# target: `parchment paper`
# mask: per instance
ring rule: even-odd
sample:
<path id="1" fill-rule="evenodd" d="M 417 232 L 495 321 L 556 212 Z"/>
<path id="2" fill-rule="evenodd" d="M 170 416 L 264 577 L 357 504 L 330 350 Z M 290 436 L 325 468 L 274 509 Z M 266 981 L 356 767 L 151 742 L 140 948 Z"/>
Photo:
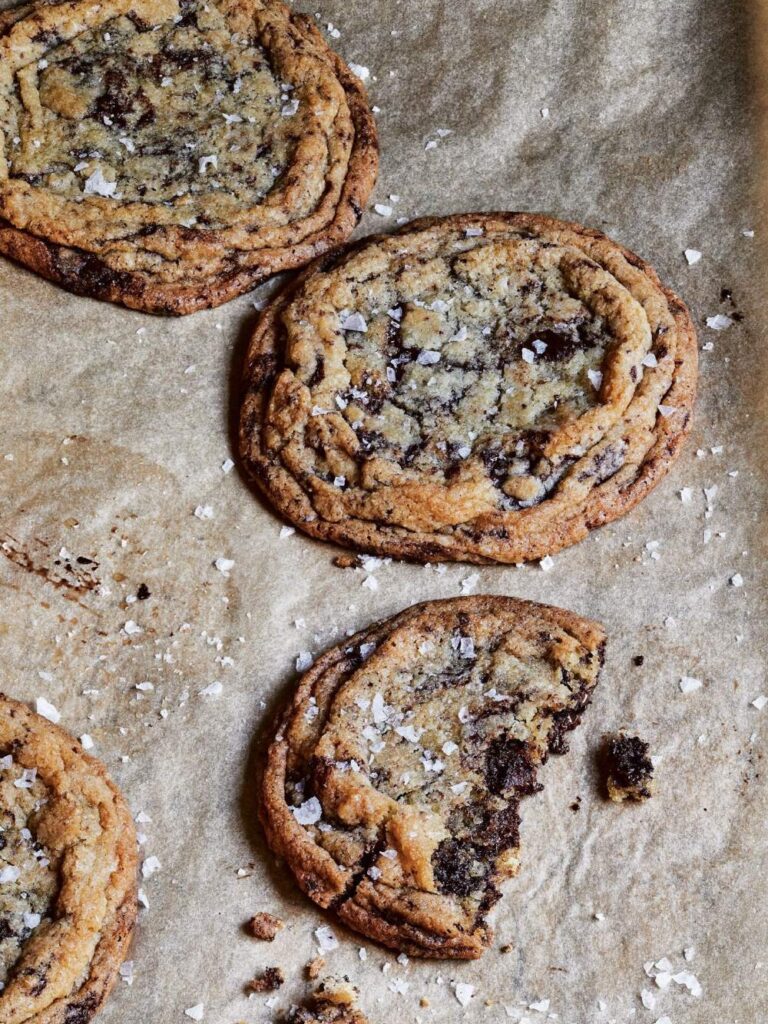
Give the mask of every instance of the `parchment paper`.
<path id="1" fill-rule="evenodd" d="M 691 442 L 665 483 L 632 514 L 556 558 L 554 570 L 484 568 L 473 591 L 509 594 L 559 604 L 605 622 L 610 638 L 605 676 L 566 757 L 552 759 L 542 773 L 545 792 L 524 802 L 522 870 L 496 911 L 497 946 L 476 964 L 404 964 L 322 916 L 264 849 L 253 814 L 252 770 L 260 730 L 294 678 L 294 659 L 418 600 L 456 595 L 475 569 L 394 564 L 377 569 L 378 591 L 362 587 L 365 573 L 334 568 L 334 549 L 295 535 L 280 540 L 280 523 L 225 464 L 231 448 L 239 368 L 261 290 L 214 311 L 176 321 L 156 319 L 70 295 L 5 261 L 0 261 L 0 535 L 0 653 L 3 689 L 20 699 L 48 698 L 74 735 L 88 734 L 143 822 L 144 856 L 157 856 L 162 868 L 141 884 L 148 900 L 133 947 L 133 985 L 121 981 L 101 1018 L 105 1024 L 185 1021 L 184 1010 L 201 1002 L 209 1024 L 268 1021 L 306 991 L 302 967 L 315 953 L 314 929 L 329 922 L 341 945 L 327 956 L 328 968 L 357 982 L 370 1021 L 552 1020 L 567 1024 L 670 1020 L 675 1024 L 758 1024 L 768 1018 L 768 950 L 765 759 L 768 713 L 750 703 L 767 690 L 764 501 L 766 494 L 764 280 L 759 203 L 751 196 L 759 160 L 759 86 L 754 46 L 761 11 L 730 0 L 452 0 L 314 0 L 298 5 L 341 31 L 334 44 L 346 58 L 371 69 L 371 99 L 379 108 L 383 165 L 375 200 L 398 195 L 392 220 L 367 214 L 360 233 L 384 228 L 400 217 L 480 209 L 539 209 L 600 227 L 650 260 L 692 307 L 703 345 L 700 395 Z M 613 806 L 601 798 L 594 756 L 604 732 L 622 727 L 640 732 L 658 759 L 658 794 L 643 806 Z M 664 992 L 643 967 L 662 958 L 697 975 L 704 992 L 698 999 L 675 981 Z M 273 1009 L 263 995 L 247 1000 L 243 984 L 266 965 L 280 965 L 288 977 Z M 289 922 L 273 945 L 254 942 L 240 927 L 257 910 L 270 910 Z M 704 318 L 738 311 L 745 318 L 720 332 L 705 328 Z M 462 1010 L 450 985 L 457 980 L 476 987 L 468 1009 Z M 684 675 L 702 680 L 702 688 L 685 696 L 678 685 Z M 218 557 L 235 560 L 227 576 L 213 566 Z M 199 694 L 215 680 L 224 684 L 219 697 Z M 701 250 L 701 262 L 687 266 L 685 248 Z M 644 988 L 656 997 L 653 1010 L 639 1001 Z M 395 979 L 409 983 L 403 995 L 388 988 Z"/>

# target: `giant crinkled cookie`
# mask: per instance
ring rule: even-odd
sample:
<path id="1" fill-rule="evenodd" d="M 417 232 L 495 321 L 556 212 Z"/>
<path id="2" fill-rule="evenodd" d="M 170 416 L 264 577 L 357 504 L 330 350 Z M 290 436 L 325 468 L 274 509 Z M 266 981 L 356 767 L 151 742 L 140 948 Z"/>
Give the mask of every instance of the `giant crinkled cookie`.
<path id="1" fill-rule="evenodd" d="M 502 597 L 472 597 L 419 604 L 357 635 L 321 656 L 305 675 L 280 718 L 270 744 L 261 787 L 261 816 L 271 848 L 286 860 L 304 893 L 364 935 L 414 956 L 478 958 L 492 939 L 486 916 L 499 897 L 498 884 L 518 871 L 520 799 L 539 790 L 537 770 L 550 754 L 564 751 L 563 733 L 577 725 L 596 684 L 603 658 L 604 636 L 601 626 L 563 610 Z"/>
<path id="2" fill-rule="evenodd" d="M 341 255 L 322 258 L 265 310 L 248 350 L 240 446 L 245 465 L 277 510 L 307 533 L 361 550 L 422 561 L 518 562 L 539 558 L 582 539 L 589 529 L 619 517 L 643 498 L 667 472 L 688 432 L 696 384 L 697 355 L 695 329 L 684 305 L 643 261 L 596 231 L 535 214 L 477 214 L 416 222 L 393 236 L 371 238 Z"/>
<path id="3" fill-rule="evenodd" d="M 292 12 L 281 0 L 121 0 L 41 2 L 0 14 L 0 251 L 73 291 L 151 312 L 180 314 L 222 303 L 276 272 L 301 265 L 351 235 L 373 186 L 377 164 L 376 129 L 360 81 L 326 44 L 309 18 Z"/>
<path id="4" fill-rule="evenodd" d="M 84 753 L 78 741 L 25 706 L 0 694 L 0 1021 L 4 1024 L 87 1024 L 108 996 L 127 952 L 136 915 L 136 836 L 129 810 L 100 762 Z"/>

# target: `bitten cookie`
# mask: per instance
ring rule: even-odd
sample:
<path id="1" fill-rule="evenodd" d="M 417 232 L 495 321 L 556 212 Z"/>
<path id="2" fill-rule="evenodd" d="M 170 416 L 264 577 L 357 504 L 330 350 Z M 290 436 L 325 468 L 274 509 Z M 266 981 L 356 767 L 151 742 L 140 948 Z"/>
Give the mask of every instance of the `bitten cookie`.
<path id="1" fill-rule="evenodd" d="M 481 955 L 492 939 L 486 916 L 500 896 L 498 885 L 518 870 L 520 800 L 540 789 L 536 772 L 549 754 L 565 751 L 563 734 L 577 725 L 597 683 L 605 637 L 601 626 L 563 610 L 502 597 L 472 597 L 419 604 L 325 652 L 303 677 L 280 719 L 267 753 L 261 788 L 261 817 L 271 848 L 285 859 L 305 893 L 365 936 L 415 956 L 471 959 Z"/>
<path id="2" fill-rule="evenodd" d="M 122 0 L 41 2 L 0 13 L 0 251 L 72 291 L 149 312 L 179 314 L 217 305 L 247 290 L 274 273 L 304 264 L 351 235 L 374 184 L 377 164 L 376 129 L 361 82 L 325 43 L 309 17 L 293 13 L 281 0 Z"/>
<path id="3" fill-rule="evenodd" d="M 22 705 L 0 694 L 0 1020 L 5 1024 L 86 1024 L 98 1011 L 111 990 L 127 951 L 136 915 L 136 835 L 129 810 L 101 764 L 85 753 L 73 737 Z"/>
<path id="4" fill-rule="evenodd" d="M 365 551 L 420 561 L 521 562 L 553 553 L 634 507 L 668 471 L 688 431 L 696 384 L 697 355 L 695 329 L 684 305 L 643 261 L 596 231 L 535 214 L 477 214 L 416 222 L 391 237 L 377 237 L 313 265 L 292 289 L 275 299 L 260 319 L 247 354 L 239 446 L 247 470 L 280 513 L 309 534 Z"/>

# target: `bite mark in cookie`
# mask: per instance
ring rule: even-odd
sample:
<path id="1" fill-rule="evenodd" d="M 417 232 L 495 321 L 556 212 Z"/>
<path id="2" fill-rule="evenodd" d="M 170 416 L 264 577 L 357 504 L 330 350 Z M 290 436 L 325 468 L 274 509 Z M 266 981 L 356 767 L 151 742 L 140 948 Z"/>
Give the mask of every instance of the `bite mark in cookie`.
<path id="1" fill-rule="evenodd" d="M 542 557 L 584 537 L 588 529 L 618 517 L 640 500 L 668 470 L 688 429 L 696 379 L 696 334 L 685 307 L 641 260 L 595 231 L 534 214 L 487 214 L 417 222 L 391 237 L 370 239 L 339 256 L 318 262 L 264 311 L 246 360 L 240 443 L 245 466 L 267 496 L 286 517 L 312 535 L 371 552 L 428 561 L 517 562 Z"/>
<path id="2" fill-rule="evenodd" d="M 596 684 L 603 657 L 604 633 L 596 624 L 565 611 L 501 597 L 471 597 L 417 605 L 326 652 L 304 676 L 276 726 L 261 786 L 261 816 L 271 848 L 286 860 L 302 889 L 315 901 L 370 938 L 413 955 L 461 958 L 479 957 L 492 939 L 486 916 L 500 896 L 498 885 L 518 870 L 520 800 L 541 788 L 536 773 L 551 752 L 564 751 L 564 734 L 577 725 Z"/>
<path id="3" fill-rule="evenodd" d="M 136 838 L 130 812 L 100 763 L 83 752 L 77 740 L 17 702 L 0 694 L 0 1019 L 7 1024 L 86 1024 L 98 1011 L 114 983 L 128 948 L 136 914 Z"/>
<path id="4" fill-rule="evenodd" d="M 374 183 L 377 162 L 375 127 L 361 83 L 325 44 L 310 19 L 294 13 L 279 0 L 111 0 L 98 4 L 83 0 L 65 4 L 42 3 L 0 16 L 0 250 L 72 290 L 152 312 L 183 313 L 221 303 L 279 271 L 300 265 L 349 236 Z"/>

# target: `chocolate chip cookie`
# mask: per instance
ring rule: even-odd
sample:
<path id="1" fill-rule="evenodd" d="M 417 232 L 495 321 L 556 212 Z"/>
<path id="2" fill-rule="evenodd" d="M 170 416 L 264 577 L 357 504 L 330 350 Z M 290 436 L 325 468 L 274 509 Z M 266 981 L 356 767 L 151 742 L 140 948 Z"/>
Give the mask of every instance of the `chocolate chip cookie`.
<path id="1" fill-rule="evenodd" d="M 498 885 L 518 870 L 520 800 L 540 789 L 536 773 L 549 754 L 565 751 L 564 734 L 577 725 L 596 685 L 603 658 L 604 634 L 600 626 L 566 611 L 504 597 L 472 597 L 418 604 L 324 653 L 303 677 L 279 720 L 267 752 L 260 793 L 261 817 L 271 848 L 286 860 L 302 890 L 322 907 L 334 911 L 346 924 L 374 940 L 416 956 L 469 959 L 479 957 L 492 939 L 487 915 L 500 896 Z"/>
<path id="2" fill-rule="evenodd" d="M 150 312 L 181 314 L 223 303 L 277 272 L 303 264 L 351 235 L 374 184 L 377 164 L 376 130 L 361 82 L 326 44 L 310 19 L 274 0 L 76 0 L 30 4 L 0 15 L 0 251 L 74 292 Z"/>
<path id="3" fill-rule="evenodd" d="M 447 560 L 514 563 L 543 557 L 585 537 L 588 530 L 623 515 L 647 494 L 669 469 L 689 428 L 696 383 L 697 355 L 695 329 L 684 305 L 643 261 L 596 231 L 535 214 L 482 214 L 416 222 L 394 236 L 372 238 L 340 255 L 322 258 L 264 312 L 253 337 L 246 361 L 240 444 L 245 466 L 277 510 L 308 534 L 365 551 L 422 561 Z"/>
<path id="4" fill-rule="evenodd" d="M 5 1024 L 85 1024 L 96 1014 L 112 987 L 128 947 L 136 914 L 136 838 L 131 816 L 125 802 L 98 761 L 84 753 L 78 741 L 25 706 L 0 694 L 0 1019 Z"/>

